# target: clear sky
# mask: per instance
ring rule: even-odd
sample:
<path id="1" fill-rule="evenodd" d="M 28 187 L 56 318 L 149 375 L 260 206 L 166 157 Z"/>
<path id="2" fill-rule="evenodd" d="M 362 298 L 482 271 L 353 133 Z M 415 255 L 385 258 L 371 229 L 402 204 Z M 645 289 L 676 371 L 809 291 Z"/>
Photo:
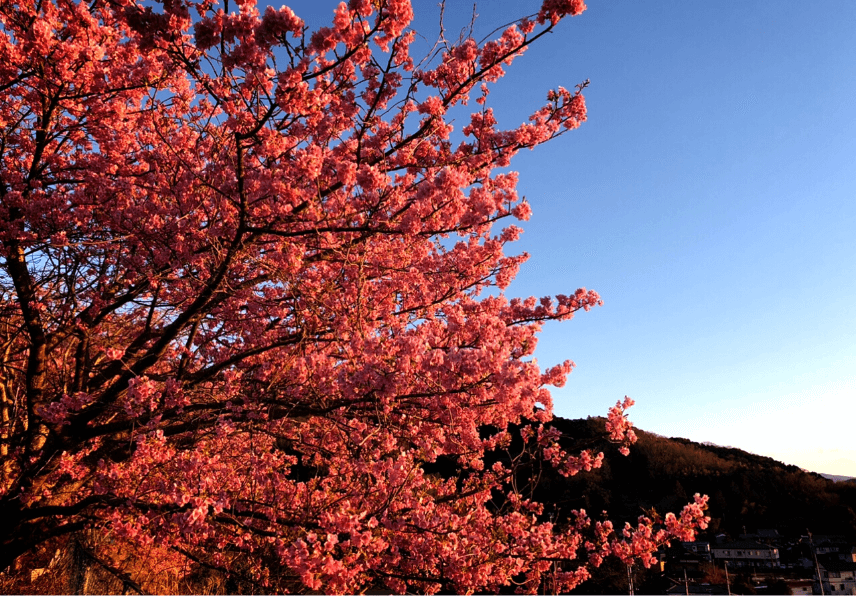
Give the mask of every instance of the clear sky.
<path id="1" fill-rule="evenodd" d="M 856 3 L 846 0 L 817 3 L 773 0 L 736 3 L 590 0 L 584 15 L 566 21 L 517 61 L 489 96 L 502 126 L 514 127 L 544 102 L 547 89 L 592 80 L 586 92 L 590 120 L 578 130 L 516 158 L 512 168 L 520 173 L 520 189 L 535 211 L 514 251 L 532 254 L 508 293 L 521 296 L 566 293 L 582 286 L 600 291 L 606 304 L 569 322 L 547 325 L 535 354 L 544 366 L 570 358 L 578 365 L 565 388 L 553 390 L 556 414 L 570 418 L 601 414 L 626 393 L 637 401 L 630 418 L 643 430 L 742 448 L 821 472 L 856 476 L 856 163 Z M 480 0 L 476 32 L 484 34 L 538 8 L 538 0 Z M 314 0 L 288 3 L 309 24 L 325 22 L 337 3 Z M 416 28 L 430 38 L 437 29 L 437 1 L 414 0 Z M 454 32 L 470 20 L 472 1 L 447 0 L 447 27 Z"/>

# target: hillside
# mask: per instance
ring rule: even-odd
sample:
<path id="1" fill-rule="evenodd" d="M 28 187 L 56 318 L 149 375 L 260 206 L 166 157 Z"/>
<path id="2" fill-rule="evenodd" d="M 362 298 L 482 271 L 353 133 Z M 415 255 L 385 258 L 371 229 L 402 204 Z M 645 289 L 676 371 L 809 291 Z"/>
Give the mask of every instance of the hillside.
<path id="1" fill-rule="evenodd" d="M 583 507 L 592 514 L 607 510 L 611 518 L 632 519 L 652 508 L 661 513 L 678 510 L 697 492 L 710 495 L 709 514 L 713 519 L 708 534 L 724 533 L 736 537 L 747 528 L 775 528 L 783 535 L 804 535 L 807 527 L 816 533 L 827 533 L 856 537 L 856 484 L 849 482 L 835 482 L 818 474 L 735 448 L 696 443 L 682 438 L 667 438 L 638 429 L 639 440 L 628 457 L 623 457 L 606 445 L 607 458 L 601 470 L 567 479 L 547 470 L 535 494 L 562 511 Z M 571 420 L 556 418 L 552 424 L 566 435 L 568 447 L 594 442 L 605 433 L 604 419 L 595 418 Z"/>

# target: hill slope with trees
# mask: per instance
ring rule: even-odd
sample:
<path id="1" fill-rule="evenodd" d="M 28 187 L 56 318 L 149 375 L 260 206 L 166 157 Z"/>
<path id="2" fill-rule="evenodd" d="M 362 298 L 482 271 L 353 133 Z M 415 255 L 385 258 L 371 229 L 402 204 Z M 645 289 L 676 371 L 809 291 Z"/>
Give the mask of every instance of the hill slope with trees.
<path id="1" fill-rule="evenodd" d="M 607 455 L 601 468 L 588 474 L 565 478 L 547 471 L 535 492 L 538 499 L 551 503 L 559 512 L 582 508 L 594 516 L 606 510 L 611 518 L 632 520 L 643 513 L 671 511 L 690 500 L 694 492 L 710 495 L 707 514 L 712 518 L 707 535 L 724 533 L 735 538 L 747 528 L 776 528 L 784 536 L 805 534 L 807 527 L 813 532 L 856 537 L 856 484 L 849 482 L 835 482 L 818 474 L 762 456 L 734 448 L 698 443 L 682 438 L 667 438 L 637 429 L 638 440 L 627 457 Z M 552 424 L 565 435 L 567 443 L 594 443 L 605 431 L 603 418 L 569 420 L 556 417 Z"/>

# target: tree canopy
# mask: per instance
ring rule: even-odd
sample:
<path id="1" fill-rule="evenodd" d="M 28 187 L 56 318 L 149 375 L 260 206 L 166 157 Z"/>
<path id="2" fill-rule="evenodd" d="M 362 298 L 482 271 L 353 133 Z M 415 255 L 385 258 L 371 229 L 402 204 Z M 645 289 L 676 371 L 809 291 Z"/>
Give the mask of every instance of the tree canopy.
<path id="1" fill-rule="evenodd" d="M 622 532 L 579 511 L 565 524 L 554 524 L 516 487 L 517 455 L 485 465 L 485 456 L 523 439 L 521 451 L 570 475 L 600 466 L 603 454 L 564 452 L 557 433 L 542 426 L 553 414 L 548 386 L 564 383 L 571 361 L 542 371 L 531 356 L 543 321 L 565 320 L 602 302 L 596 292 L 584 289 L 551 298 L 508 299 L 504 292 L 526 255 L 506 256 L 505 247 L 521 233 L 509 220 L 527 220 L 531 206 L 514 191 L 518 176 L 506 169 L 515 153 L 551 140 L 585 121 L 584 85 L 557 89 L 517 128 L 500 129 L 489 104 L 490 87 L 530 44 L 585 8 L 581 0 L 551 0 L 489 41 L 440 39 L 428 57 L 411 57 L 413 11 L 409 0 L 352 0 L 337 7 L 331 25 L 311 32 L 289 7 L 260 11 L 252 0 L 219 9 L 212 1 L 22 0 L 0 4 L 0 389 L 2 393 L 2 483 L 0 487 L 0 568 L 47 540 L 85 530 L 105 536 L 99 556 L 123 574 L 115 545 L 127 552 L 152 547 L 273 591 L 358 592 L 379 584 L 396 591 L 539 589 L 548 573 L 559 590 L 586 580 L 589 568 L 611 554 L 648 563 L 656 544 L 704 526 L 704 498 L 661 520 L 642 519 Z M 623 401 L 610 411 L 606 432 L 624 450 L 634 440 Z M 475 109 L 454 143 L 447 111 L 470 101 Z M 429 471 L 439 457 L 455 463 L 454 475 Z M 536 420 L 513 437 L 508 424 Z"/>

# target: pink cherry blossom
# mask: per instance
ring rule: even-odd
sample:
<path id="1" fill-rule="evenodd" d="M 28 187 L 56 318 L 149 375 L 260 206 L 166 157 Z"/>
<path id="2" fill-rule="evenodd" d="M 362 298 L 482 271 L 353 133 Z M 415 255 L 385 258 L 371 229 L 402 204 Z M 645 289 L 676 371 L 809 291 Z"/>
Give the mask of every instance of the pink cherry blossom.
<path id="1" fill-rule="evenodd" d="M 598 292 L 583 288 L 553 297 L 512 298 L 505 291 L 529 255 L 506 254 L 534 208 L 516 192 L 518 176 L 507 169 L 515 155 L 575 129 L 586 121 L 585 84 L 550 91 L 525 123 L 504 130 L 490 108 L 490 88 L 533 42 L 585 8 L 581 0 L 545 0 L 535 20 L 522 20 L 481 45 L 471 38 L 444 44 L 433 59 L 416 58 L 410 0 L 351 0 L 333 7 L 330 24 L 311 32 L 290 8 L 259 10 L 254 0 L 241 0 L 228 13 L 209 1 L 21 0 L 0 9 L 0 272 L 0 336 L 5 347 L 0 377 L 3 398 L 0 569 L 34 547 L 87 529 L 99 556 L 116 561 L 151 560 L 152 569 L 210 567 L 250 582 L 258 591 L 359 593 L 372 588 L 433 593 L 544 589 L 547 573 L 558 590 L 574 588 L 609 555 L 650 564 L 652 551 L 669 539 L 689 540 L 705 523 L 705 496 L 665 519 L 644 519 L 616 534 L 612 524 L 579 511 L 554 522 L 514 482 L 524 455 L 569 476 L 599 468 L 606 456 L 589 450 L 570 454 L 553 428 L 550 386 L 563 386 L 574 364 L 570 361 L 543 368 L 532 358 L 541 326 L 603 304 Z M 636 438 L 624 411 L 633 403 L 627 398 L 608 411 L 607 436 L 625 454 Z M 477 109 L 458 130 L 447 114 L 476 92 Z M 507 429 L 522 422 L 523 453 L 496 461 L 521 440 Z"/>

